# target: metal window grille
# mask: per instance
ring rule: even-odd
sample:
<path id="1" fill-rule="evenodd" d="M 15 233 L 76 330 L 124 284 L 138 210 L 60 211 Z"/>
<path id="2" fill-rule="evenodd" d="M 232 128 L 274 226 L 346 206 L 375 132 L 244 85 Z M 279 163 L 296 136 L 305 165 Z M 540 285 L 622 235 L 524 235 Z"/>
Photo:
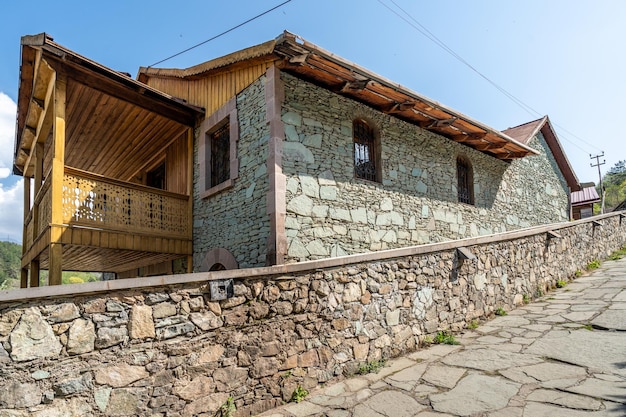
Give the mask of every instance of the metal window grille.
<path id="1" fill-rule="evenodd" d="M 473 200 L 473 196 L 472 189 L 473 185 L 471 167 L 469 163 L 462 158 L 457 158 L 457 172 L 458 184 L 457 188 L 458 192 L 458 201 L 463 203 L 470 204 L 474 204 Z"/>
<path id="2" fill-rule="evenodd" d="M 210 183 L 211 187 L 218 185 L 230 178 L 230 128 L 228 123 L 214 131 L 210 136 L 211 160 L 211 166 Z"/>
<path id="3" fill-rule="evenodd" d="M 354 120 L 353 125 L 354 157 L 355 171 L 355 177 L 373 181 L 377 181 L 377 161 L 375 137 L 373 129 L 363 120 Z"/>

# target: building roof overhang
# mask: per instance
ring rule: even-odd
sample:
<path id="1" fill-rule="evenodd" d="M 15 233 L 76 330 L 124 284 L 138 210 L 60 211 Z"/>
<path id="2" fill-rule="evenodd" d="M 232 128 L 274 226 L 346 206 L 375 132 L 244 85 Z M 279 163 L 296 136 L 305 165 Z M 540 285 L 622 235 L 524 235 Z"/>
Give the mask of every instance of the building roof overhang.
<path id="1" fill-rule="evenodd" d="M 21 37 L 21 53 L 13 172 L 17 175 L 24 175 L 29 168 L 27 165 L 35 140 L 46 140 L 40 133 L 42 126 L 51 124 L 53 99 L 52 94 L 60 73 L 68 81 L 68 94 L 72 94 L 72 98 L 81 98 L 81 103 L 71 103 L 68 96 L 68 106 L 78 109 L 90 114 L 96 110 L 101 117 L 91 116 L 92 123 L 99 123 L 91 126 L 92 140 L 98 141 L 98 135 L 109 134 L 106 124 L 122 116 L 119 112 L 124 110 L 122 104 L 132 106 L 141 119 L 147 123 L 151 120 L 159 123 L 166 129 L 175 130 L 180 126 L 195 126 L 204 114 L 204 110 L 188 104 L 181 100 L 163 93 L 131 78 L 128 74 L 115 71 L 80 55 L 54 42 L 48 34 L 41 34 Z M 73 133 L 68 125 L 68 136 Z M 109 97 L 106 100 L 99 97 Z"/>
<path id="2" fill-rule="evenodd" d="M 194 78 L 219 71 L 230 71 L 235 66 L 262 60 L 274 60 L 279 68 L 300 78 L 336 93 L 358 101 L 384 113 L 403 120 L 494 157 L 503 160 L 511 160 L 539 153 L 535 150 L 499 131 L 398 84 L 344 59 L 311 43 L 292 33 L 286 31 L 274 40 L 252 47 L 185 69 L 140 68 L 138 76 L 139 80 L 147 83 L 150 77 Z"/>

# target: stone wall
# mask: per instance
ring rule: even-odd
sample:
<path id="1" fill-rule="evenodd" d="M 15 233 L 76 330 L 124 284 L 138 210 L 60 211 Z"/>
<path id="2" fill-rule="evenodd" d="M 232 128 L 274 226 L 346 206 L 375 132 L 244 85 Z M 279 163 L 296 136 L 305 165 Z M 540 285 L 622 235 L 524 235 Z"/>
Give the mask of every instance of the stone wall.
<path id="1" fill-rule="evenodd" d="M 233 187 L 206 198 L 200 198 L 198 159 L 198 141 L 204 137 L 205 132 L 197 132 L 194 147 L 194 205 L 193 214 L 194 222 L 193 237 L 194 259 L 194 270 L 198 270 L 206 254 L 212 249 L 223 248 L 231 252 L 235 257 L 240 268 L 265 265 L 267 239 L 270 231 L 266 205 L 266 198 L 269 188 L 266 163 L 268 155 L 268 146 L 269 132 L 265 115 L 265 96 L 264 83 L 265 77 L 261 77 L 239 94 L 236 100 L 239 128 L 239 140 L 237 146 L 237 155 L 239 159 L 239 173 Z"/>
<path id="2" fill-rule="evenodd" d="M 568 220 L 568 193 L 566 183 L 543 137 L 539 134 L 528 144 L 542 154 L 507 163 L 318 87 L 284 73 L 285 95 L 282 119 L 285 125 L 283 171 L 287 178 L 287 203 L 286 234 L 288 242 L 287 262 L 317 259 L 503 232 L 536 225 Z M 358 117 L 368 119 L 380 133 L 382 152 L 382 183 L 354 179 L 353 164 L 352 121 Z M 464 156 L 473 166 L 475 205 L 457 203 L 456 156 Z"/>
<path id="3" fill-rule="evenodd" d="M 502 234 L 331 259 L 264 268 L 133 279 L 53 287 L 32 288 L 0 293 L 0 416 L 37 417 L 89 415 L 98 416 L 209 416 L 232 395 L 241 415 L 253 415 L 289 399 L 298 384 L 308 389 L 355 370 L 359 363 L 395 356 L 418 348 L 424 337 L 442 329 L 462 330 L 470 321 L 488 318 L 498 307 L 507 309 L 553 286 L 560 279 L 568 279 L 594 259 L 601 259 L 626 242 L 626 225 L 617 213 L 593 218 L 603 224 L 595 227 L 589 219 Z M 207 279 L 234 278 L 234 297 L 218 302 L 210 299 Z M 476 261 L 459 261 L 455 248 L 464 246 L 477 256 Z M 562 237 L 548 240 L 546 231 L 553 229 Z"/>

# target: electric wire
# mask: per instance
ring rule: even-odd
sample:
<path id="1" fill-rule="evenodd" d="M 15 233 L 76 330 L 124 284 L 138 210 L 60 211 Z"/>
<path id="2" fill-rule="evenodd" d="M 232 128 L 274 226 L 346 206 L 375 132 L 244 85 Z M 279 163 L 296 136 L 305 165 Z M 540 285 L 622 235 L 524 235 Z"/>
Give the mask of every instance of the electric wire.
<path id="1" fill-rule="evenodd" d="M 188 48 L 153 64 L 147 67 L 149 68 L 167 61 L 205 44 L 216 39 L 253 21 L 275 10 L 292 1 L 293 0 L 287 0 L 259 14 L 223 32 L 195 45 Z"/>
<path id="2" fill-rule="evenodd" d="M 388 0 L 392 3 L 412 21 L 410 21 L 395 10 L 386 4 L 381 0 L 377 0 L 379 3 L 431 41 L 460 62 L 465 65 L 525 111 L 534 117 L 542 117 L 542 114 L 487 77 L 447 45 L 393 0 Z M 580 141 L 586 145 L 598 150 L 599 148 L 574 134 L 557 123 L 552 123 L 555 127 Z M 573 146 L 586 153 L 589 153 L 588 150 L 584 149 L 573 141 L 568 139 L 566 135 L 560 135 Z"/>

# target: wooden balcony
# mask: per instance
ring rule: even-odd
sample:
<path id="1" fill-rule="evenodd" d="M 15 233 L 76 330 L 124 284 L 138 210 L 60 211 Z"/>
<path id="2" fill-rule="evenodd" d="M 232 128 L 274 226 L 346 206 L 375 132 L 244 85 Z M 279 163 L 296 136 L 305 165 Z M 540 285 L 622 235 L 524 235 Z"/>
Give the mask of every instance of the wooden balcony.
<path id="1" fill-rule="evenodd" d="M 32 260 L 38 258 L 40 269 L 49 269 L 48 249 L 52 229 L 59 229 L 61 238 L 63 263 L 63 270 L 120 272 L 192 255 L 192 230 L 188 196 L 112 179 L 65 166 L 63 179 L 62 206 L 63 224 L 51 224 L 51 210 L 50 175 L 46 180 L 35 198 L 33 207 L 26 219 L 25 255 L 22 260 L 22 266 L 27 267 Z"/>
<path id="2" fill-rule="evenodd" d="M 151 88 L 123 74 L 105 67 L 57 44 L 46 34 L 22 37 L 14 173 L 24 177 L 24 228 L 21 282 L 22 287 L 39 285 L 40 269 L 49 270 L 49 284 L 61 284 L 62 271 L 115 272 L 119 278 L 173 272 L 171 260 L 187 258 L 187 270 L 191 269 L 192 235 L 193 131 L 205 111 Z"/>

